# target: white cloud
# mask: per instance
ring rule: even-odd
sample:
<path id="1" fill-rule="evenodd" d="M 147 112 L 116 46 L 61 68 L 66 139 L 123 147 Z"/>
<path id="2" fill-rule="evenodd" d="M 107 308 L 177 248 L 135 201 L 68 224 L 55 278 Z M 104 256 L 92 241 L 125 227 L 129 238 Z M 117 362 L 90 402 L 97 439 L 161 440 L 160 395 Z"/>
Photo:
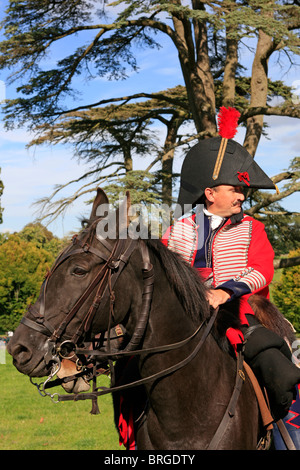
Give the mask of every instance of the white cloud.
<path id="1" fill-rule="evenodd" d="M 36 208 L 32 205 L 38 198 L 48 196 L 52 193 L 54 185 L 65 183 L 80 176 L 85 171 L 83 165 L 79 165 L 72 156 L 71 151 L 61 147 L 41 147 L 37 149 L 26 150 L 25 145 L 29 140 L 24 132 L 14 131 L 14 140 L 2 140 L 0 147 L 0 162 L 1 172 L 0 177 L 4 184 L 4 190 L 0 205 L 4 208 L 3 223 L 0 227 L 0 231 L 20 231 L 25 224 L 31 222 L 35 217 Z M 78 225 L 77 216 L 87 211 L 83 201 L 79 201 L 67 212 L 62 229 L 62 220 L 53 225 L 53 230 L 58 230 L 60 236 L 69 231 L 77 229 Z"/>

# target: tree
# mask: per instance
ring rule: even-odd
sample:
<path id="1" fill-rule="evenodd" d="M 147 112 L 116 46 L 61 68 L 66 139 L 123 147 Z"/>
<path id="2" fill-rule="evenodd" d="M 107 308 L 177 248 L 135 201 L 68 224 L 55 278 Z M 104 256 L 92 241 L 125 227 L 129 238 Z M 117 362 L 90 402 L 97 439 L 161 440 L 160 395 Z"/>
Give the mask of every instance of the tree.
<path id="1" fill-rule="evenodd" d="M 34 303 L 38 295 L 44 276 L 51 266 L 58 253 L 61 249 L 64 241 L 58 239 L 46 229 L 39 225 L 28 224 L 21 232 L 3 236 L 0 241 L 0 331 L 14 330 L 19 323 L 29 303 Z"/>
<path id="2" fill-rule="evenodd" d="M 299 178 L 300 170 L 300 158 L 294 158 L 288 169 L 277 176 L 274 182 L 277 183 L 284 180 L 289 181 L 284 185 L 280 194 L 264 194 L 260 191 L 249 191 L 249 196 L 246 204 L 246 208 L 245 212 L 249 215 L 253 216 L 262 221 L 265 225 L 268 236 L 277 256 L 286 255 L 289 251 L 297 249 L 300 245 L 300 230 L 299 223 L 300 213 L 292 213 L 286 210 L 279 202 L 282 196 L 286 196 L 294 192 L 295 188 L 300 188 Z M 266 198 L 269 198 L 269 204 L 267 209 L 265 205 Z M 286 260 L 281 264 L 287 266 Z M 290 265 L 292 265 L 292 259 L 289 258 Z M 299 261 L 296 256 L 295 260 L 298 264 Z M 275 264 L 278 269 L 279 265 Z"/>
<path id="3" fill-rule="evenodd" d="M 67 245 L 68 241 L 68 237 L 60 239 L 57 237 L 44 226 L 40 223 L 28 223 L 18 234 L 19 238 L 26 242 L 33 243 L 37 248 L 41 248 L 52 254 L 53 257 L 56 257 L 58 253 Z"/>
<path id="4" fill-rule="evenodd" d="M 272 296 L 276 305 L 284 315 L 293 325 L 297 332 L 300 333 L 300 320 L 299 316 L 300 306 L 300 265 L 283 269 L 280 280 L 279 282 L 275 282 L 272 289 Z M 300 249 L 290 252 L 289 257 L 293 257 L 300 256 Z"/>
<path id="5" fill-rule="evenodd" d="M 92 191 L 103 176 L 102 166 L 107 142 L 122 155 L 120 168 L 127 172 L 134 170 L 131 165 L 133 152 L 149 148 L 154 152 L 153 162 L 161 162 L 161 193 L 165 202 L 169 201 L 173 182 L 173 164 L 174 152 L 181 144 L 216 135 L 216 111 L 221 105 L 236 106 L 241 112 L 240 122 L 246 129 L 244 145 L 254 158 L 261 135 L 265 132 L 264 116 L 288 116 L 299 119 L 300 108 L 293 96 L 293 91 L 279 81 L 269 79 L 269 59 L 277 54 L 278 62 L 284 53 L 292 65 L 299 51 L 300 40 L 298 36 L 300 18 L 298 2 L 275 0 L 237 0 L 211 1 L 193 0 L 186 2 L 178 0 L 165 1 L 117 0 L 107 7 L 103 2 L 101 11 L 96 0 L 63 0 L 56 2 L 49 0 L 10 0 L 4 21 L 6 39 L 0 43 L 0 68 L 12 68 L 11 80 L 19 80 L 18 97 L 5 103 L 6 126 L 27 125 L 31 130 L 39 132 L 51 142 L 58 138 L 54 124 L 60 119 L 60 138 L 75 144 L 82 158 L 91 158 L 94 167 L 91 171 L 92 183 L 84 186 L 82 194 Z M 96 101 L 74 106 L 70 100 L 77 91 L 75 77 L 79 75 L 89 80 L 99 76 L 117 80 L 126 78 L 128 72 L 138 70 L 135 53 L 137 47 L 159 48 L 161 36 L 168 38 L 176 49 L 185 86 L 182 96 L 169 90 L 153 93 L 136 92 L 129 96 Z M 44 60 L 55 46 L 75 37 L 77 47 L 71 54 L 59 59 L 54 68 L 48 67 Z M 149 134 L 149 124 L 159 118 L 166 126 L 165 141 L 158 150 Z M 246 75 L 243 54 L 246 46 L 253 51 L 251 76 Z M 284 193 L 280 195 L 261 195 L 261 207 L 265 207 L 286 197 Z M 105 161 L 104 169 L 114 168 L 112 176 L 124 178 L 124 174 L 115 173 L 115 163 L 111 159 Z M 299 184 L 290 176 L 289 194 L 299 190 Z M 194 129 L 183 136 L 184 124 L 193 121 Z M 124 140 L 124 132 L 134 137 Z M 84 135 L 92 142 L 88 147 Z M 282 181 L 281 176 L 274 176 L 275 180 Z M 275 104 L 270 100 L 279 97 Z M 108 15 L 112 15 L 114 19 L 110 22 Z M 56 196 L 60 188 L 55 189 Z"/>
<path id="6" fill-rule="evenodd" d="M 140 190 L 144 191 L 144 203 L 153 203 L 153 197 L 143 190 L 148 181 L 154 181 L 148 188 L 157 192 L 156 199 L 168 204 L 172 204 L 172 187 L 174 183 L 173 160 L 176 142 L 180 137 L 177 130 L 183 123 L 189 121 L 191 116 L 189 111 L 185 88 L 180 86 L 164 91 L 165 96 L 177 102 L 176 106 L 162 100 L 162 96 L 153 97 L 144 101 L 127 104 L 99 107 L 84 111 L 77 110 L 69 113 L 57 123 L 46 128 L 42 126 L 43 134 L 32 140 L 31 145 L 47 143 L 72 143 L 77 156 L 93 164 L 94 169 L 81 176 L 80 180 L 93 177 L 91 184 L 110 184 L 106 189 L 109 193 L 111 187 L 118 185 L 124 188 L 124 182 L 128 181 L 128 189 L 132 189 L 132 174 L 139 175 L 138 180 L 141 184 Z M 67 204 L 87 191 L 87 185 L 83 186 L 81 191 L 54 204 L 52 213 L 51 199 L 66 185 L 56 187 L 53 194 L 37 203 L 47 207 L 46 216 L 52 215 L 56 217 L 63 210 Z M 156 120 L 166 126 L 166 137 L 162 150 L 157 143 L 157 139 L 151 127 Z M 142 171 L 133 171 L 133 157 L 137 155 L 142 158 L 151 155 L 155 156 L 151 163 Z M 161 169 L 153 172 L 152 168 L 161 160 Z M 144 99 L 146 95 L 136 95 L 136 99 L 140 98 Z M 132 194 L 134 203 L 136 194 Z M 75 183 L 72 181 L 66 184 Z"/>

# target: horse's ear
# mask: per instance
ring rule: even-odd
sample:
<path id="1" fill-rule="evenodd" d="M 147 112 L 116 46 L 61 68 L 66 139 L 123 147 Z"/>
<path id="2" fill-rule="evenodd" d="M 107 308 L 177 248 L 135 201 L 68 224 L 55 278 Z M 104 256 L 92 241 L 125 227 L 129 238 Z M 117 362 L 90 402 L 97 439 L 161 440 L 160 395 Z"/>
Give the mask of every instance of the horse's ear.
<path id="1" fill-rule="evenodd" d="M 108 198 L 106 194 L 101 188 L 97 188 L 97 194 L 94 200 L 90 217 L 90 219 L 96 218 L 97 216 L 97 210 L 100 205 L 105 204 L 109 205 L 109 201 Z"/>

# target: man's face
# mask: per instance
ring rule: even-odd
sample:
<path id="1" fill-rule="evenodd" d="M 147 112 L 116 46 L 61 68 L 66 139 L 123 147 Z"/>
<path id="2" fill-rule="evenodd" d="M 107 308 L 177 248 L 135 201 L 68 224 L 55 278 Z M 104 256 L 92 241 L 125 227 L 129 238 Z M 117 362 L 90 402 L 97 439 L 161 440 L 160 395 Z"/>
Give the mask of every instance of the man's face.
<path id="1" fill-rule="evenodd" d="M 232 215 L 240 213 L 241 211 L 242 204 L 245 198 L 243 192 L 243 186 L 220 185 L 213 188 L 205 188 L 205 195 L 208 202 L 207 207 L 210 212 L 214 214 L 218 215 L 222 217 L 231 217 Z"/>

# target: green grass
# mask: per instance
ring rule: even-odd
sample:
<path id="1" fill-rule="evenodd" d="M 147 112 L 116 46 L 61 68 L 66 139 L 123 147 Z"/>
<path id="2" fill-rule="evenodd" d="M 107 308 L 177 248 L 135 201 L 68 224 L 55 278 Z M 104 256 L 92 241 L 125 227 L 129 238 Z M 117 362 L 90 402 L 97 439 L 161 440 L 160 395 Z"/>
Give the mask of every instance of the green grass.
<path id="1" fill-rule="evenodd" d="M 0 364 L 0 450 L 121 450 L 125 448 L 119 446 L 118 434 L 113 424 L 113 414 L 112 399 L 110 394 L 101 397 L 98 401 L 100 411 L 100 415 L 90 415 L 91 401 L 53 403 L 49 397 L 41 397 L 36 389 L 30 382 L 28 377 L 18 372 L 13 366 L 11 357 L 6 353 L 6 364 Z M 104 376 L 101 385 L 108 386 L 108 379 Z M 66 392 L 59 386 L 55 391 L 62 394 Z"/>

